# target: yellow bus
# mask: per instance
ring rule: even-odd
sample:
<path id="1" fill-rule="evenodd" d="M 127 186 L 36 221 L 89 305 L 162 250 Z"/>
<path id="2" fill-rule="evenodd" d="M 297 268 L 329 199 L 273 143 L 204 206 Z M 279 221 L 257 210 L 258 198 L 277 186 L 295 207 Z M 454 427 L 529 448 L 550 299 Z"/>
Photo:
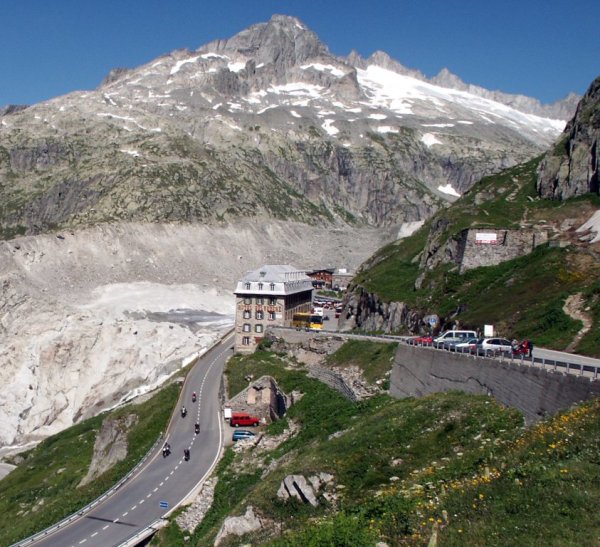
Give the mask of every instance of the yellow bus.
<path id="1" fill-rule="evenodd" d="M 294 313 L 292 321 L 292 326 L 298 329 L 315 330 L 321 330 L 323 327 L 323 317 L 322 315 L 307 313 Z"/>

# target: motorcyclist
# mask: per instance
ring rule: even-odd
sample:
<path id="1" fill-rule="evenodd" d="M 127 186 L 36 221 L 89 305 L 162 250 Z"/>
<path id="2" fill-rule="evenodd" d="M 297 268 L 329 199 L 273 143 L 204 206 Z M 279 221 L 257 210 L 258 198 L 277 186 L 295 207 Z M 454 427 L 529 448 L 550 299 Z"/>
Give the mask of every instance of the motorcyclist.
<path id="1" fill-rule="evenodd" d="M 187 412 L 187 410 L 185 406 L 183 406 L 181 410 L 181 416 L 184 417 L 186 416 Z"/>
<path id="2" fill-rule="evenodd" d="M 193 392 L 192 397 L 192 402 L 196 402 L 197 397 L 196 392 Z"/>
<path id="3" fill-rule="evenodd" d="M 163 457 L 165 457 L 169 455 L 171 450 L 171 448 L 168 442 L 166 442 L 163 447 Z"/>
<path id="4" fill-rule="evenodd" d="M 190 450 L 187 448 L 185 448 L 184 451 L 184 457 L 185 461 L 189 461 L 190 457 Z"/>
<path id="5" fill-rule="evenodd" d="M 200 425 L 201 424 L 197 423 L 195 425 L 195 432 L 197 435 L 200 431 Z"/>

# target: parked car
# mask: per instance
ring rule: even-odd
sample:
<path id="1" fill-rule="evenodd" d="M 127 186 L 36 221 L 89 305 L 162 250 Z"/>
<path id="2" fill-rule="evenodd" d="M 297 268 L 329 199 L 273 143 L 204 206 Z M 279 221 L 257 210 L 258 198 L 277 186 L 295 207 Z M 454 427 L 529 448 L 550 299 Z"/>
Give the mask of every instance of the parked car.
<path id="1" fill-rule="evenodd" d="M 431 345 L 433 340 L 432 336 L 417 336 L 419 337 L 415 337 L 407 339 L 407 343 L 411 345 L 423 346 L 426 345 Z"/>
<path id="2" fill-rule="evenodd" d="M 477 332 L 470 330 L 450 330 L 442 333 L 433 339 L 433 347 L 443 348 L 445 343 L 450 342 L 462 342 L 467 339 L 477 337 Z"/>
<path id="3" fill-rule="evenodd" d="M 480 339 L 477 343 L 477 348 L 476 352 L 478 355 L 491 356 L 502 354 L 512 354 L 513 350 L 512 342 L 509 339 L 494 337 L 492 338 L 486 338 Z"/>
<path id="4" fill-rule="evenodd" d="M 240 412 L 233 412 L 230 421 L 230 426 L 234 427 L 243 426 L 258 426 L 260 422 L 259 418 L 246 413 Z"/>
<path id="5" fill-rule="evenodd" d="M 464 353 L 474 353 L 477 347 L 479 339 L 475 337 L 471 337 L 463 341 L 451 341 L 443 343 L 443 348 L 450 351 L 454 351 Z"/>
<path id="6" fill-rule="evenodd" d="M 249 439 L 254 437 L 256 435 L 252 432 L 247 430 L 235 430 L 232 436 L 232 439 L 234 442 L 240 440 Z"/>

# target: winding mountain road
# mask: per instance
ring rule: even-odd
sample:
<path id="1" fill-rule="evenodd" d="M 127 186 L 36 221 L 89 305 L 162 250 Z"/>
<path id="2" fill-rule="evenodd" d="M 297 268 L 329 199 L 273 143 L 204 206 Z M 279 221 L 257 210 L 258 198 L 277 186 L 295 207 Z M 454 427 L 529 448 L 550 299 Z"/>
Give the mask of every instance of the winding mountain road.
<path id="1" fill-rule="evenodd" d="M 25 540 L 15 545 L 24 546 L 87 547 L 121 545 L 135 536 L 163 517 L 184 500 L 212 470 L 218 460 L 223 444 L 223 431 L 219 395 L 224 364 L 232 352 L 233 337 L 231 333 L 202 356 L 187 376 L 180 398 L 179 404 L 172 417 L 165 438 L 171 446 L 172 452 L 168 457 L 162 457 L 162 442 L 140 470 L 104 501 L 72 522 L 33 541 Z M 189 448 L 191 455 L 189 462 L 184 460 L 184 448 Z M 181 405 L 187 406 L 188 414 L 182 419 L 180 412 Z M 194 426 L 197 421 L 200 425 L 200 433 L 195 435 Z M 192 394 L 195 390 L 198 400 L 192 403 Z"/>

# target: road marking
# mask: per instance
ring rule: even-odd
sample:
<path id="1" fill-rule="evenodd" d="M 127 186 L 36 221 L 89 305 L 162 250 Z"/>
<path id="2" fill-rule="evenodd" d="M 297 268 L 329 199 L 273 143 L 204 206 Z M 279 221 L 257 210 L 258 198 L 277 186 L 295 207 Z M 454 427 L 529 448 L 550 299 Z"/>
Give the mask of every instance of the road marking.
<path id="1" fill-rule="evenodd" d="M 146 501 L 143 499 L 139 501 L 139 505 L 141 505 Z"/>
<path id="2" fill-rule="evenodd" d="M 166 476 L 168 477 L 165 477 L 164 481 L 165 479 L 165 481 L 169 480 L 169 476 Z"/>
<path id="3" fill-rule="evenodd" d="M 173 469 L 170 473 L 170 475 L 173 475 L 174 471 Z"/>
<path id="4" fill-rule="evenodd" d="M 131 508 L 131 511 L 135 510 L 137 508 L 137 504 L 135 505 Z"/>
<path id="5" fill-rule="evenodd" d="M 146 498 L 150 498 L 152 494 L 150 493 L 148 494 L 147 494 Z"/>
<path id="6" fill-rule="evenodd" d="M 88 539 L 84 539 L 79 542 L 80 545 L 86 542 L 87 540 Z"/>
<path id="7" fill-rule="evenodd" d="M 162 487 L 164 483 L 164 481 L 162 481 L 159 485 L 159 487 Z"/>
<path id="8" fill-rule="evenodd" d="M 122 516 L 123 517 L 127 516 L 128 515 L 128 511 L 127 511 L 123 513 Z"/>
<path id="9" fill-rule="evenodd" d="M 98 532 L 94 532 L 90 537 L 92 537 L 92 538 L 96 536 L 97 534 L 98 536 Z"/>
<path id="10" fill-rule="evenodd" d="M 106 525 L 101 529 L 104 530 L 105 530 L 110 527 L 109 526 L 108 524 Z"/>
<path id="11" fill-rule="evenodd" d="M 158 488 L 159 487 L 155 487 L 153 490 L 153 492 L 157 492 Z"/>
<path id="12" fill-rule="evenodd" d="M 119 522 L 119 518 L 117 518 L 113 520 L 113 523 L 118 523 Z"/>

